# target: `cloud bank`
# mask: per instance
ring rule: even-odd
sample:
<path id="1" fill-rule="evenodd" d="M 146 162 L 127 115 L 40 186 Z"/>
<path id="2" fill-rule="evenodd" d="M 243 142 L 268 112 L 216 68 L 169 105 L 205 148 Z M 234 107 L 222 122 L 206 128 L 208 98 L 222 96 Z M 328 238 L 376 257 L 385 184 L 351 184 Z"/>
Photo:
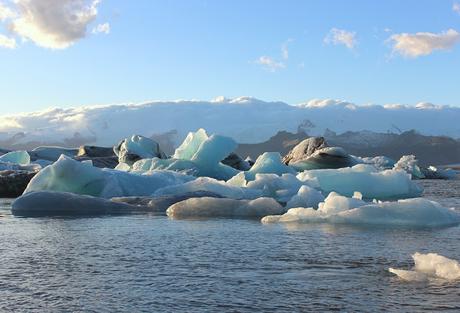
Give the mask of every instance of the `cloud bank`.
<path id="1" fill-rule="evenodd" d="M 377 105 L 360 106 L 346 101 L 327 99 L 316 99 L 297 105 L 290 105 L 283 102 L 268 102 L 248 97 L 229 99 L 221 97 L 211 101 L 176 101 L 162 102 L 158 101 L 138 104 L 108 105 L 64 109 L 56 108 L 37 112 L 0 116 L 0 141 L 16 143 L 39 142 L 46 138 L 47 142 L 69 142 L 68 138 L 92 138 L 90 143 L 101 145 L 114 145 L 119 139 L 134 134 L 151 135 L 177 130 L 177 142 L 181 141 L 189 131 L 195 131 L 202 126 L 210 132 L 230 136 L 242 143 L 253 143 L 265 141 L 280 130 L 296 132 L 300 124 L 309 135 L 322 135 L 328 129 L 337 132 L 369 130 L 384 133 L 390 132 L 395 133 L 415 129 L 426 135 L 445 135 L 460 139 L 460 108 L 421 103 L 415 106 L 397 104 L 381 106 Z"/>

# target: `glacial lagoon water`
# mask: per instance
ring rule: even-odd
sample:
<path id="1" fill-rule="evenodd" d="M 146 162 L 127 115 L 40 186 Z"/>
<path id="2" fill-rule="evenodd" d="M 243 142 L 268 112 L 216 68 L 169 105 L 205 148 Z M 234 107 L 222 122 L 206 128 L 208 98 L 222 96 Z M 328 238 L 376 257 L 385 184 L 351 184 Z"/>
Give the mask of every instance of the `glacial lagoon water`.
<path id="1" fill-rule="evenodd" d="M 428 311 L 447 311 L 458 312 L 460 308 L 460 282 L 435 281 L 419 283 L 403 282 L 388 272 L 388 267 L 409 268 L 413 266 L 411 255 L 415 252 L 434 252 L 460 261 L 460 227 L 424 229 L 319 225 L 282 224 L 264 225 L 256 220 L 211 219 L 207 220 L 171 220 L 164 216 L 146 215 L 111 216 L 82 218 L 16 218 L 10 215 L 10 200 L 1 199 L 0 207 L 0 311 L 18 312 L 240 312 L 359 311 L 413 312 Z M 460 208 L 460 181 L 422 181 L 426 197 L 437 201 L 446 206 Z"/>

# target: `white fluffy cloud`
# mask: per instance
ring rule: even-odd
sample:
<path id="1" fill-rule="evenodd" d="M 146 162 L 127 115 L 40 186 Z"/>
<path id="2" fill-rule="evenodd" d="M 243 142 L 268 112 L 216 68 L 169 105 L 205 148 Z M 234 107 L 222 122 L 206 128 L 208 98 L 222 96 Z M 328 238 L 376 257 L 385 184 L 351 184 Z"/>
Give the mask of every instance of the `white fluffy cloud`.
<path id="1" fill-rule="evenodd" d="M 460 14 L 460 3 L 456 2 L 454 2 L 452 8 L 453 11 L 459 14 Z"/>
<path id="2" fill-rule="evenodd" d="M 448 30 L 440 33 L 420 32 L 414 34 L 404 33 L 392 35 L 388 40 L 393 46 L 393 52 L 401 55 L 405 57 L 415 58 L 421 56 L 428 55 L 437 50 L 451 50 L 456 44 L 460 42 L 460 33 L 453 29 Z"/>
<path id="3" fill-rule="evenodd" d="M 342 29 L 332 28 L 329 32 L 324 39 L 325 44 L 344 45 L 349 49 L 353 49 L 356 45 L 357 43 L 356 36 L 356 32 L 347 31 Z"/>
<path id="4" fill-rule="evenodd" d="M 88 27 L 96 18 L 98 13 L 97 8 L 100 0 L 16 0 L 8 6 L 4 4 L 0 4 L 0 20 L 5 22 L 8 29 L 14 34 L 25 40 L 30 40 L 39 46 L 54 49 L 65 49 L 86 36 Z"/>
<path id="5" fill-rule="evenodd" d="M 4 35 L 0 34 L 0 47 L 3 47 L 11 49 L 15 49 L 17 45 L 16 42 L 17 41 L 13 38 L 8 37 Z"/>
<path id="6" fill-rule="evenodd" d="M 93 27 L 92 33 L 95 34 L 101 33 L 108 34 L 110 33 L 110 24 L 108 23 L 98 24 L 94 29 Z"/>
<path id="7" fill-rule="evenodd" d="M 260 65 L 266 69 L 273 72 L 277 71 L 277 70 L 285 68 L 285 64 L 283 62 L 279 62 L 272 58 L 268 56 L 260 56 L 255 62 L 255 63 Z"/>

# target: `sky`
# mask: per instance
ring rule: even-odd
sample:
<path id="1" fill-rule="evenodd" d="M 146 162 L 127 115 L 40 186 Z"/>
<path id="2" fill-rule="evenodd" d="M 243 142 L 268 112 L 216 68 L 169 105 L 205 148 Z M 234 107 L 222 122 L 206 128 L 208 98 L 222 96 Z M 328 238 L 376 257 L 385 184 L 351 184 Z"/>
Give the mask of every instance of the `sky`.
<path id="1" fill-rule="evenodd" d="M 0 0 L 0 114 L 40 110 L 45 108 L 148 101 L 153 100 L 194 99 L 209 100 L 219 96 L 232 97 L 251 96 L 265 100 L 296 104 L 312 99 L 340 99 L 360 104 L 386 104 L 390 103 L 413 104 L 427 102 L 442 105 L 460 106 L 460 2 L 448 0 L 364 0 L 270 1 L 254 0 L 210 1 L 100 0 Z"/>

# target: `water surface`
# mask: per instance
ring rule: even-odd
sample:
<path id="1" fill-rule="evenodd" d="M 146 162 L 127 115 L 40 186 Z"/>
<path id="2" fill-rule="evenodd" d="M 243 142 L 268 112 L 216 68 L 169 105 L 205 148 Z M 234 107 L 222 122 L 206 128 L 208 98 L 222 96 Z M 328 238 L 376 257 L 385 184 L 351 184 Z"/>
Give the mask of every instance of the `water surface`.
<path id="1" fill-rule="evenodd" d="M 215 219 L 198 221 L 175 221 L 162 216 L 142 215 L 112 216 L 85 218 L 16 218 L 10 215 L 9 201 L 4 199 L 0 203 L 0 311 L 55 312 L 254 312 L 283 312 L 332 310 L 345 311 L 385 311 L 389 312 L 460 311 L 460 282 L 404 283 L 388 272 L 388 267 L 407 268 L 412 266 L 411 254 L 415 252 L 435 252 L 460 261 L 460 227 L 420 229 L 318 225 L 264 225 L 254 220 Z M 460 181 L 423 181 L 427 197 L 438 201 L 445 205 L 460 208 Z"/>

